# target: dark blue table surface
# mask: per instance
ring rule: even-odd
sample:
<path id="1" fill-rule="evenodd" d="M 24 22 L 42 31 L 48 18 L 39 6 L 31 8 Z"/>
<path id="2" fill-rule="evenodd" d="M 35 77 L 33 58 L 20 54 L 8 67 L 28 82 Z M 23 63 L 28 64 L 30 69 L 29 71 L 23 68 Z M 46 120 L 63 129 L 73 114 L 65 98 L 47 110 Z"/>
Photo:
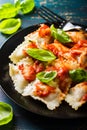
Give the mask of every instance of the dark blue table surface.
<path id="1" fill-rule="evenodd" d="M 20 107 L 16 104 L 10 99 L 8 97 L 2 90 L 0 87 L 0 101 L 3 101 L 8 103 L 12 105 L 14 113 L 14 116 L 12 122 L 4 126 L 0 127 L 0 130 L 87 130 L 87 126 L 86 121 L 87 119 L 72 119 L 68 120 L 60 119 L 47 118 L 42 116 L 36 115 L 30 112 L 28 112 L 22 108 Z M 78 23 L 85 25 L 87 25 L 87 0 L 35 0 L 35 2 L 36 6 L 34 11 L 33 12 L 33 13 L 25 15 L 26 16 L 21 15 L 19 16 L 22 20 L 22 28 L 24 28 L 32 25 L 33 24 L 37 24 L 43 22 L 45 22 L 45 20 L 44 20 L 36 13 L 36 9 L 37 9 L 42 5 L 44 5 L 51 9 L 55 12 L 62 16 L 64 18 L 71 21 L 71 22 Z M 0 33 L 0 46 L 6 41 L 8 37 Z M 0 4 L 2 4 L 6 2 L 13 2 L 13 0 L 0 0 Z"/>

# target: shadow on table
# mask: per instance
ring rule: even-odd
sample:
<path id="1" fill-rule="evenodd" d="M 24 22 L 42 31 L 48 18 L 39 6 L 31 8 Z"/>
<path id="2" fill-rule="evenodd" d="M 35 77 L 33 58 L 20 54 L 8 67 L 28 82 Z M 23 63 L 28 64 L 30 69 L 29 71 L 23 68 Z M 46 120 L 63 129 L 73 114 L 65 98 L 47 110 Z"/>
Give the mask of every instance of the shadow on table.
<path id="1" fill-rule="evenodd" d="M 6 125 L 0 127 L 0 130 L 87 130 L 87 127 L 86 118 L 80 119 L 60 119 L 50 118 L 42 116 L 37 115 L 30 112 L 23 110 L 25 109 L 19 108 L 21 109 L 17 109 L 17 113 L 20 113 L 18 116 L 15 112 L 14 115 L 13 120 L 9 123 Z M 33 129 L 32 127 L 33 125 Z"/>
<path id="2" fill-rule="evenodd" d="M 37 115 L 30 112 L 28 112 L 23 109 L 20 110 L 20 115 L 21 115 L 23 116 L 18 118 L 14 117 L 14 124 L 15 126 L 16 124 L 19 128 L 20 126 L 17 125 L 17 123 L 20 124 L 21 124 L 21 125 L 21 129 L 20 130 L 83 130 L 87 130 L 87 123 L 86 118 L 78 119 L 60 119 L 50 118 L 42 116 Z M 17 118 L 18 120 L 18 121 L 16 120 Z M 20 123 L 23 122 L 22 124 Z M 33 125 L 33 129 L 32 127 Z M 13 130 L 15 130 L 14 128 Z M 19 129 L 16 129 L 18 130 L 19 130 Z"/>

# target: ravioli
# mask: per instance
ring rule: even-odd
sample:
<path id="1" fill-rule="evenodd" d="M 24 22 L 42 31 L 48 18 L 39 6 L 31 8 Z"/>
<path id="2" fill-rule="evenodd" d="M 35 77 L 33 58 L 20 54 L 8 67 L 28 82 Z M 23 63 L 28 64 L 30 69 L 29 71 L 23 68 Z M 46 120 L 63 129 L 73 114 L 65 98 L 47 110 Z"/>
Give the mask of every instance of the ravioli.
<path id="1" fill-rule="evenodd" d="M 30 47 L 32 42 L 35 43 L 36 47 L 41 48 L 45 48 L 45 44 L 48 44 L 52 42 L 52 37 L 51 36 L 41 37 L 39 35 L 39 29 L 35 31 L 30 34 L 28 34 L 28 35 L 24 37 L 24 41 L 19 45 L 17 47 L 9 57 L 11 61 L 15 64 L 21 60 L 22 58 L 26 57 L 25 52 L 24 54 L 24 49 L 25 51 L 27 47 L 28 48 L 30 44 Z"/>
<path id="2" fill-rule="evenodd" d="M 28 83 L 28 81 L 24 79 L 24 78 L 19 69 L 18 70 L 18 66 L 22 63 L 26 65 L 27 64 L 31 65 L 30 64 L 32 65 L 33 63 L 32 59 L 27 57 L 25 59 L 24 57 L 21 61 L 20 59 L 20 63 L 19 61 L 16 65 L 12 63 L 9 64 L 9 74 L 11 77 L 14 83 L 15 87 L 16 90 L 20 93 L 22 93 L 25 87 Z"/>
<path id="3" fill-rule="evenodd" d="M 71 105 L 73 109 L 74 108 L 76 110 L 81 106 L 87 101 L 87 82 L 83 82 L 81 83 L 80 83 L 71 88 L 70 88 L 69 92 L 66 96 L 65 100 L 68 104 L 69 102 L 70 107 Z"/>
<path id="4" fill-rule="evenodd" d="M 69 43 L 64 43 L 60 42 L 60 38 L 59 40 L 55 38 L 54 37 L 49 26 L 45 24 L 41 24 L 39 28 L 35 31 L 31 33 L 24 37 L 24 41 L 17 46 L 14 51 L 10 54 L 9 58 L 11 62 L 9 64 L 9 74 L 13 82 L 15 90 L 23 96 L 29 96 L 36 100 L 38 100 L 46 105 L 48 109 L 53 110 L 57 108 L 61 105 L 63 101 L 67 102 L 73 109 L 78 110 L 78 108 L 82 106 L 83 104 L 87 102 L 87 57 L 86 59 L 87 53 L 87 36 L 85 32 L 79 31 L 74 32 L 70 31 L 68 32 L 64 32 L 64 33 L 65 37 L 61 36 L 61 38 L 66 37 L 68 36 L 71 39 Z M 30 51 L 31 49 L 31 55 L 30 53 L 29 49 Z M 57 34 L 55 35 L 59 35 L 61 34 Z M 49 62 L 48 60 L 49 57 Z M 83 70 L 81 71 L 78 70 Z"/>
<path id="5" fill-rule="evenodd" d="M 54 90 L 52 91 L 51 92 L 49 95 L 45 96 L 40 95 L 40 96 L 37 95 L 36 84 L 39 84 L 40 88 L 41 89 L 45 89 L 46 91 L 47 87 L 46 89 L 47 85 L 45 84 L 41 84 L 39 80 L 36 79 L 36 80 L 32 82 L 29 84 L 28 85 L 24 90 L 25 91 L 21 94 L 24 96 L 30 96 L 34 98 L 35 100 L 39 100 L 46 104 L 48 109 L 52 110 L 59 106 L 60 106 L 61 103 L 65 96 L 65 93 L 64 95 L 58 87 L 52 89 Z"/>

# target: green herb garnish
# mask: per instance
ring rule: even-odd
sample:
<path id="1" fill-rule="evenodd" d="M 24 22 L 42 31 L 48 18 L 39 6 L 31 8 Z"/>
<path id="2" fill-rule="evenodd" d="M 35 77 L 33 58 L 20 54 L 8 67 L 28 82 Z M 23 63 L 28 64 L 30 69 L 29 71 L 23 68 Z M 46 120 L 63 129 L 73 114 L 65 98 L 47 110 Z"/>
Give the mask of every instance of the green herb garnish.
<path id="1" fill-rule="evenodd" d="M 13 116 L 13 110 L 11 106 L 11 105 L 8 104 L 3 102 L 0 102 L 0 126 L 3 125 L 7 124 L 8 123 L 12 120 Z"/>
<path id="2" fill-rule="evenodd" d="M 57 72 L 55 71 L 41 71 L 43 72 L 39 72 L 36 76 L 40 81 L 44 83 L 48 83 L 54 79 L 57 75 Z"/>
<path id="3" fill-rule="evenodd" d="M 0 17 L 1 21 L 2 19 L 15 17 L 18 13 L 19 9 L 14 6 L 14 5 L 10 3 L 6 3 L 0 6 Z"/>
<path id="4" fill-rule="evenodd" d="M 34 0 L 23 0 L 20 4 L 22 13 L 25 14 L 29 13 L 30 12 L 31 12 L 35 5 Z"/>
<path id="5" fill-rule="evenodd" d="M 19 19 L 12 18 L 11 19 L 7 19 L 2 21 L 0 24 L 0 31 L 5 34 L 11 34 L 15 32 L 20 28 L 21 24 L 21 20 L 18 18 Z"/>
<path id="6" fill-rule="evenodd" d="M 85 81 L 87 81 L 87 71 L 83 69 L 77 69 L 75 70 L 71 70 L 70 69 L 69 74 L 72 80 L 73 81 L 77 83 Z"/>
<path id="7" fill-rule="evenodd" d="M 33 48 L 29 49 L 26 51 L 28 55 L 30 55 L 32 57 L 41 61 L 51 61 L 56 59 L 56 57 L 52 52 L 42 49 Z"/>
<path id="8" fill-rule="evenodd" d="M 21 20 L 17 19 L 16 21 L 16 17 L 14 20 L 8 18 L 13 18 L 19 14 L 21 11 L 22 14 L 26 14 L 32 11 L 35 6 L 35 4 L 34 0 L 21 0 L 23 1 L 19 0 L 14 0 L 14 1 L 13 5 L 12 3 L 6 3 L 2 5 L 0 5 L 0 20 L 7 19 L 7 21 L 2 21 L 0 24 L 0 31 L 5 34 L 11 34 L 17 31 L 18 29 L 21 25 Z"/>
<path id="9" fill-rule="evenodd" d="M 66 32 L 61 29 L 53 27 L 55 26 L 53 25 L 52 24 L 50 28 L 51 30 L 51 34 L 53 37 L 54 38 L 61 42 L 62 43 L 68 43 L 72 42 L 71 38 L 66 34 Z"/>

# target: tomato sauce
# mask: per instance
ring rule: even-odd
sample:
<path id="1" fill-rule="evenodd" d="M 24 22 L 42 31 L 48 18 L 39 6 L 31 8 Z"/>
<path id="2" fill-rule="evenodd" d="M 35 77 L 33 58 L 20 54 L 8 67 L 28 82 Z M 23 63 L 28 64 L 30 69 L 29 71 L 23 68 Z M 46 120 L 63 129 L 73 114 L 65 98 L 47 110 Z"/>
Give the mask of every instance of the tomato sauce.
<path id="1" fill-rule="evenodd" d="M 39 32 L 39 36 L 42 37 L 49 36 L 51 34 L 50 29 L 47 25 L 44 25 L 40 27 Z"/>
<path id="2" fill-rule="evenodd" d="M 34 90 L 34 95 L 41 97 L 47 97 L 50 93 L 54 93 L 55 89 L 56 88 L 46 85 L 45 84 L 43 88 L 43 84 L 39 82 L 40 83 L 35 84 L 36 88 L 35 92 Z M 42 86 L 42 87 L 41 88 L 41 86 Z"/>
<path id="3" fill-rule="evenodd" d="M 81 101 L 87 101 L 87 94 L 86 94 L 82 97 Z"/>
<path id="4" fill-rule="evenodd" d="M 54 44 L 49 44 L 47 47 L 48 50 L 52 51 L 55 56 L 58 56 L 58 50 Z"/>
<path id="5" fill-rule="evenodd" d="M 28 65 L 24 66 L 22 63 L 20 66 L 19 64 L 19 70 L 21 70 L 21 72 L 24 78 L 30 82 L 34 80 L 35 80 L 36 76 L 36 74 L 35 70 L 32 65 Z"/>

